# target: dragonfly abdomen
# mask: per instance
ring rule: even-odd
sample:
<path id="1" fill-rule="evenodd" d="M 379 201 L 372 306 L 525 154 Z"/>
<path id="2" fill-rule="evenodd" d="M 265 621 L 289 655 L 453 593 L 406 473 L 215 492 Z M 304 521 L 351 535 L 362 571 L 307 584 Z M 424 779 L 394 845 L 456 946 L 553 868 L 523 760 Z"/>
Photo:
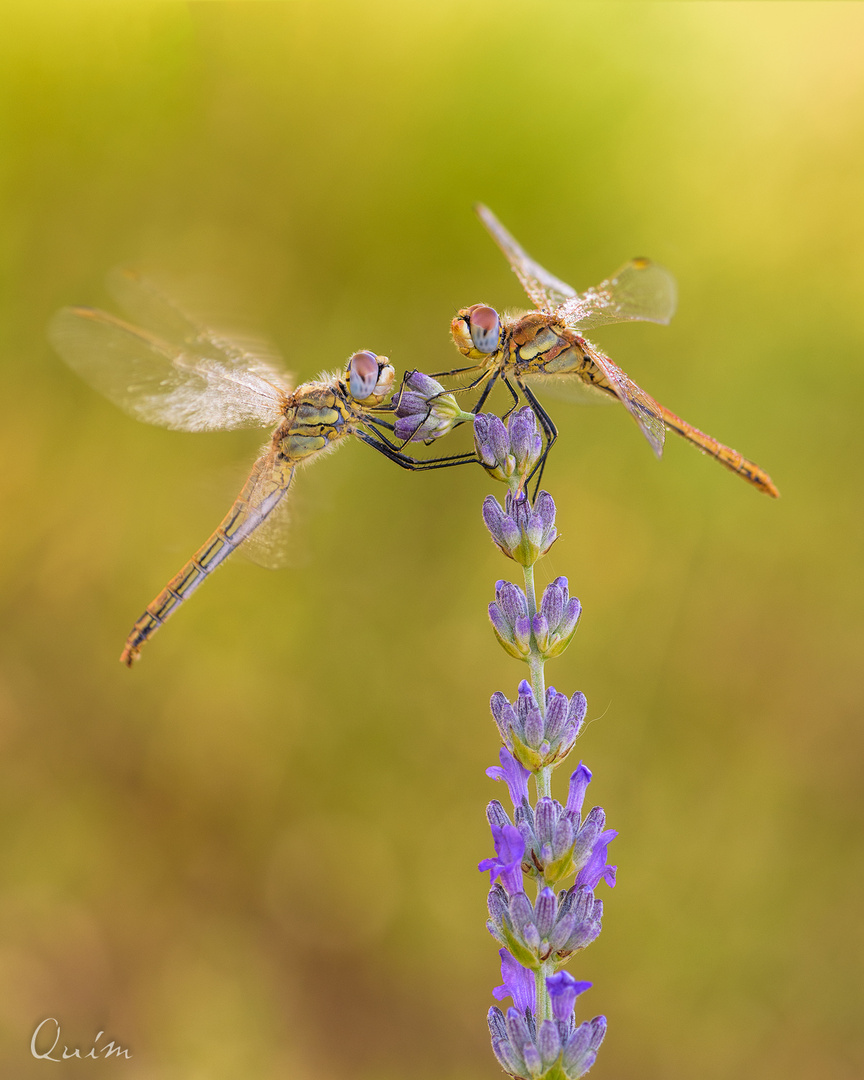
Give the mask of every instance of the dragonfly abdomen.
<path id="1" fill-rule="evenodd" d="M 779 492 L 768 474 L 760 467 L 733 449 L 697 429 L 661 405 L 660 408 L 665 425 L 707 454 L 713 457 L 730 470 L 739 475 L 758 489 L 773 497 L 779 497 Z"/>
<path id="2" fill-rule="evenodd" d="M 210 537 L 147 607 L 132 629 L 121 655 L 121 662 L 130 667 L 139 656 L 140 648 L 167 619 L 204 581 L 267 517 L 286 493 L 291 482 L 295 467 L 292 462 L 285 462 L 281 469 L 273 469 L 272 452 L 260 458 L 228 513 Z"/>

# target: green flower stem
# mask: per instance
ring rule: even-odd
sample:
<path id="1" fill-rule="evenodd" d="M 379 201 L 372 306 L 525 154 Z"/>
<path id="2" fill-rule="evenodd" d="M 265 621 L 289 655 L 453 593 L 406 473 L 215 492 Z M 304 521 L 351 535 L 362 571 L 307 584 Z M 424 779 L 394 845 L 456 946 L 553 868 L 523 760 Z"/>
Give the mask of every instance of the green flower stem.
<path id="1" fill-rule="evenodd" d="M 531 642 L 531 650 L 528 657 L 532 690 L 545 721 L 546 701 L 544 668 L 545 662 L 536 647 L 532 629 Z M 552 1016 L 551 1004 L 546 986 L 546 978 L 552 971 L 547 972 L 545 964 L 535 974 L 537 1004 L 536 1017 L 538 1023 Z M 533 565 L 523 566 L 524 588 L 528 606 L 528 612 L 532 622 L 537 610 Z M 552 766 L 547 766 L 536 772 L 534 776 L 538 799 L 544 797 L 551 797 L 551 780 Z M 538 882 L 538 895 L 541 887 Z"/>

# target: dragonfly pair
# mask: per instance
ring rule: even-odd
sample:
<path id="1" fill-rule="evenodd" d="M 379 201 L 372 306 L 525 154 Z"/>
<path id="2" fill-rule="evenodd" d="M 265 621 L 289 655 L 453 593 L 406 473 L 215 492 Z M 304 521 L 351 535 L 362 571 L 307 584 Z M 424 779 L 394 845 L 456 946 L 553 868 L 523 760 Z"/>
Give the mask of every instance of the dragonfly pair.
<path id="1" fill-rule="evenodd" d="M 112 275 L 109 285 L 123 308 L 153 329 L 145 329 L 99 310 L 75 306 L 58 311 L 48 328 L 53 345 L 72 369 L 136 419 L 183 431 L 228 430 L 249 426 L 273 427 L 273 433 L 231 508 L 212 535 L 154 599 L 134 625 L 120 658 L 131 667 L 142 645 L 233 551 L 243 544 L 261 563 L 274 565 L 288 495 L 298 466 L 319 457 L 351 434 L 407 470 L 444 468 L 477 460 L 473 452 L 428 459 L 409 457 L 386 416 L 394 411 L 395 370 L 387 358 L 365 350 L 354 353 L 341 373 L 328 374 L 292 389 L 289 378 L 268 350 L 219 334 L 188 316 L 147 280 L 125 269 Z M 598 286 L 579 295 L 530 258 L 487 208 L 480 206 L 477 213 L 510 262 L 537 311 L 519 316 L 501 316 L 494 308 L 479 304 L 460 310 L 450 326 L 455 345 L 472 365 L 440 373 L 437 377 L 477 375 L 455 392 L 480 391 L 471 411 L 479 411 L 496 382 L 502 381 L 517 403 L 520 391 L 535 413 L 546 438 L 546 453 L 557 437 L 557 428 L 529 385 L 533 380 L 565 379 L 624 403 L 659 457 L 668 427 L 768 494 L 779 494 L 767 474 L 752 462 L 683 421 L 641 390 L 620 368 L 581 334 L 586 330 L 621 321 L 669 322 L 675 307 L 675 283 L 669 272 L 645 259 L 635 259 Z"/>

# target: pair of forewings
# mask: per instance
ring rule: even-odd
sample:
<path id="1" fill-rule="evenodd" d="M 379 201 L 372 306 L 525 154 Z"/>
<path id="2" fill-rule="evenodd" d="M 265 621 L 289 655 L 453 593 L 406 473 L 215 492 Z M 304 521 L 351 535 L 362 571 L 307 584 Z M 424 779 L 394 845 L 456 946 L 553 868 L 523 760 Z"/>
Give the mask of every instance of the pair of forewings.
<path id="1" fill-rule="evenodd" d="M 80 307 L 61 309 L 48 327 L 50 339 L 71 368 L 118 406 L 138 420 L 181 431 L 231 430 L 246 427 L 275 427 L 282 418 L 293 384 L 274 347 L 264 340 L 220 333 L 187 314 L 147 279 L 128 269 L 117 269 L 109 275 L 108 288 L 128 314 L 148 330 L 99 310 Z M 286 495 L 293 473 L 277 463 L 273 443 L 268 444 L 253 467 L 250 479 L 255 481 L 243 492 L 249 506 L 248 536 L 242 546 L 245 555 L 266 566 L 279 566 L 287 562 L 286 527 L 288 517 Z"/>

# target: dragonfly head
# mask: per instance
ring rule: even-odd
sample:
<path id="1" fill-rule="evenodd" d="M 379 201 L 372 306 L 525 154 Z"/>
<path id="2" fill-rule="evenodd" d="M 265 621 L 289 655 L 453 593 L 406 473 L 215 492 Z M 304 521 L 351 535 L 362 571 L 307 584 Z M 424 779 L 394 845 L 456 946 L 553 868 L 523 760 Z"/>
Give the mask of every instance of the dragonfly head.
<path id="1" fill-rule="evenodd" d="M 461 309 L 451 323 L 451 332 L 455 345 L 465 357 L 476 360 L 485 359 L 498 351 L 502 334 L 501 321 L 496 310 L 484 304 L 475 304 L 468 308 Z"/>
<path id="2" fill-rule="evenodd" d="M 346 368 L 345 377 L 351 397 L 366 405 L 379 405 L 391 393 L 395 380 L 395 370 L 386 357 L 380 357 L 367 349 L 354 354 L 349 360 Z"/>

